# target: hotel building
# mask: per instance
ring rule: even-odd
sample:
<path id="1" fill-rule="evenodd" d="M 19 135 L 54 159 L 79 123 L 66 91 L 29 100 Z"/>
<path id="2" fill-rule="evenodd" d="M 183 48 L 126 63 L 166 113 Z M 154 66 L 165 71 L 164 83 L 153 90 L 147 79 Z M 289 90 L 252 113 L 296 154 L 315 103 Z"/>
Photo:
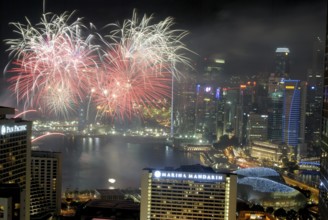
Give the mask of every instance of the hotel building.
<path id="1" fill-rule="evenodd" d="M 182 219 L 213 219 L 232 220 L 236 219 L 236 205 L 237 183 L 237 175 L 230 173 L 215 173 L 212 168 L 199 165 L 194 165 L 182 166 L 176 169 L 170 168 L 156 170 L 147 168 L 143 170 L 141 184 L 141 204 L 140 219 L 147 220 Z"/>
<path id="2" fill-rule="evenodd" d="M 30 203 L 30 193 L 31 151 L 31 127 L 32 123 L 18 118 L 8 119 L 5 115 L 12 115 L 16 112 L 13 108 L 3 107 L 0 106 L 0 182 L 3 188 L 10 188 L 13 193 L 0 194 L 0 215 L 5 219 L 20 219 L 22 220 L 29 219 L 30 211 L 29 207 Z M 19 199 L 15 188 L 19 187 Z"/>

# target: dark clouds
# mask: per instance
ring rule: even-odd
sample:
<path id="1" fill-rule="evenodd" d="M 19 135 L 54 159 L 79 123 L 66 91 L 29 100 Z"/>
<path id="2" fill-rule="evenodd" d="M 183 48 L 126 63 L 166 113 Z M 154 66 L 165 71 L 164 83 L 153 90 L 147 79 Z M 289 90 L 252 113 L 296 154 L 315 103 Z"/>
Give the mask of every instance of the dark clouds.
<path id="1" fill-rule="evenodd" d="M 193 42 L 205 42 L 202 44 L 195 44 L 195 50 L 204 55 L 214 53 L 224 54 L 229 64 L 228 68 L 231 73 L 248 74 L 253 74 L 259 72 L 270 72 L 272 68 L 275 47 L 289 47 L 291 51 L 292 63 L 292 71 L 295 76 L 304 77 L 307 70 L 311 65 L 313 40 L 317 36 L 323 37 L 325 33 L 326 13 L 326 9 L 324 1 L 310 1 L 306 2 L 302 1 L 284 4 L 280 1 L 275 1 L 275 4 L 264 4 L 262 0 L 262 4 L 255 4 L 253 0 L 253 4 L 243 6 L 235 4 L 228 5 L 218 13 L 216 19 L 207 23 L 208 24 L 193 28 L 192 37 L 198 38 Z"/>

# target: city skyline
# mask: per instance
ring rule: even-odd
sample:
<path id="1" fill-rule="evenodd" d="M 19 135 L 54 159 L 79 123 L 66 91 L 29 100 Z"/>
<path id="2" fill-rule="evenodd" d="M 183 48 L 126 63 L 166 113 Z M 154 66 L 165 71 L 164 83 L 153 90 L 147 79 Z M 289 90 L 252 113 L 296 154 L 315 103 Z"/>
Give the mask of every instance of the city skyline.
<path id="1" fill-rule="evenodd" d="M 314 1 L 271 1 L 265 2 L 253 1 L 245 5 L 240 1 L 204 1 L 200 2 L 174 1 L 159 1 L 154 4 L 146 0 L 136 2 L 126 1 L 118 3 L 99 0 L 92 4 L 87 0 L 76 2 L 72 1 L 68 3 L 45 1 L 36 1 L 27 4 L 20 0 L 9 2 L 2 2 L 1 33 L 4 39 L 11 39 L 17 37 L 13 32 L 13 28 L 8 22 L 17 22 L 26 23 L 25 16 L 34 24 L 38 23 L 42 15 L 43 3 L 45 3 L 45 11 L 59 14 L 66 11 L 70 12 L 74 11 L 73 20 L 82 16 L 84 23 L 92 22 L 99 30 L 106 24 L 115 22 L 122 23 L 124 19 L 130 19 L 135 8 L 140 19 L 145 14 L 154 16 L 154 23 L 169 17 L 174 17 L 174 29 L 183 29 L 190 33 L 182 40 L 189 49 L 196 53 L 189 55 L 193 64 L 199 64 L 199 61 L 207 57 L 219 57 L 225 59 L 225 71 L 229 74 L 246 75 L 250 76 L 262 73 L 270 73 L 274 71 L 274 54 L 277 47 L 287 47 L 291 50 L 290 59 L 291 78 L 305 80 L 308 69 L 312 66 L 314 38 L 319 37 L 323 39 L 325 22 L 325 2 L 321 0 Z M 8 89 L 7 79 L 12 73 L 5 73 L 5 66 L 10 62 L 7 44 L 1 42 L 1 60 L 0 68 L 4 71 L 0 78 L 0 100 L 4 106 L 16 106 L 16 101 L 9 100 L 8 97 L 14 97 Z"/>
<path id="2" fill-rule="evenodd" d="M 119 2 L 100 0 L 43 1 L 29 2 L 14 0 L 1 5 L 1 33 L 3 37 L 0 67 L 5 71 L 0 78 L 0 121 L 1 129 L 0 170 L 4 170 L 2 183 L 21 183 L 26 187 L 25 217 L 59 211 L 61 190 L 66 189 L 64 197 L 71 199 L 70 190 L 75 188 L 74 197 L 83 189 L 102 187 L 112 189 L 129 185 L 140 188 L 141 176 L 141 193 L 132 199 L 140 203 L 141 219 L 157 219 L 188 215 L 208 218 L 202 208 L 209 208 L 211 215 L 217 213 L 219 219 L 235 219 L 237 198 L 247 203 L 246 210 L 260 204 L 263 208 L 272 208 L 275 212 L 265 209 L 277 217 L 279 209 L 300 216 L 316 207 L 323 212 L 327 195 L 325 174 L 327 153 L 325 147 L 327 137 L 326 102 L 322 93 L 325 82 L 323 59 L 327 62 L 327 50 L 324 56 L 327 9 L 325 1 L 253 1 L 249 2 L 220 0 L 190 1 L 127 1 Z M 16 114 L 23 105 L 24 111 L 45 113 L 37 119 L 23 120 Z M 201 169 L 200 173 L 192 175 L 187 167 L 173 171 L 177 164 L 181 166 L 191 164 Z M 52 111 L 68 110 L 75 110 L 74 118 L 64 115 L 51 115 Z M 18 188 L 13 185 L 10 197 L 4 199 L 7 208 L 11 198 L 17 199 Z M 222 200 L 221 210 L 204 204 L 217 199 Z M 253 176 L 238 172 L 242 168 L 254 168 Z M 51 134 L 62 136 L 39 141 L 41 137 Z M 268 194 L 282 196 L 267 203 Z M 295 196 L 291 201 L 285 199 L 286 194 Z M 100 43 L 89 42 L 95 35 Z M 112 28 L 112 32 L 104 31 L 106 24 Z M 186 206 L 190 200 L 196 203 L 192 206 Z M 66 199 L 67 205 L 67 212 L 70 208 L 70 202 Z M 257 190 L 246 195 L 250 188 Z M 41 200 L 49 202 L 39 206 Z M 311 214 L 317 217 L 318 209 Z M 165 205 L 171 206 L 163 213 Z M 174 17 L 174 25 L 168 17 Z M 8 91 L 9 82 L 13 91 Z M 321 119 L 321 104 L 324 112 Z M 92 28 L 81 29 L 84 25 Z M 105 40 L 107 32 L 110 40 Z M 261 202 L 262 195 L 266 202 Z"/>

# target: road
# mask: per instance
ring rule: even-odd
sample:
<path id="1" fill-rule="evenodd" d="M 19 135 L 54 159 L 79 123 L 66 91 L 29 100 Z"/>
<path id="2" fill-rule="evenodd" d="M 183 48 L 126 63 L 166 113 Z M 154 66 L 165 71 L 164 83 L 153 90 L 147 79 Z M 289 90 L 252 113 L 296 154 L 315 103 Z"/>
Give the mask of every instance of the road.
<path id="1" fill-rule="evenodd" d="M 311 193 L 311 200 L 314 202 L 312 203 L 318 204 L 319 194 L 319 189 L 311 187 L 303 183 L 293 179 L 287 176 L 283 175 L 282 176 L 286 183 L 286 184 L 294 186 L 296 186 L 302 189 L 309 190 Z"/>

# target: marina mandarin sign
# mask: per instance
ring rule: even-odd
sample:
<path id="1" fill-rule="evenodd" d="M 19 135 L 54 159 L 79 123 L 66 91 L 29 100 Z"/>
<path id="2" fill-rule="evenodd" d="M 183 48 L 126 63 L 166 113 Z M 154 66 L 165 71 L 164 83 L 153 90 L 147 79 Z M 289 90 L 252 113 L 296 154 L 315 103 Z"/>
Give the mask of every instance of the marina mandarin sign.
<path id="1" fill-rule="evenodd" d="M 2 125 L 1 128 L 0 133 L 1 131 L 1 135 L 3 135 L 16 132 L 25 131 L 27 130 L 27 125 L 18 125 L 10 126 Z"/>
<path id="2" fill-rule="evenodd" d="M 153 178 L 159 178 L 168 179 L 166 178 L 175 179 L 193 180 L 204 181 L 224 181 L 225 179 L 225 175 L 220 174 L 202 173 L 181 172 L 163 171 L 158 171 L 158 170 L 154 172 Z"/>

